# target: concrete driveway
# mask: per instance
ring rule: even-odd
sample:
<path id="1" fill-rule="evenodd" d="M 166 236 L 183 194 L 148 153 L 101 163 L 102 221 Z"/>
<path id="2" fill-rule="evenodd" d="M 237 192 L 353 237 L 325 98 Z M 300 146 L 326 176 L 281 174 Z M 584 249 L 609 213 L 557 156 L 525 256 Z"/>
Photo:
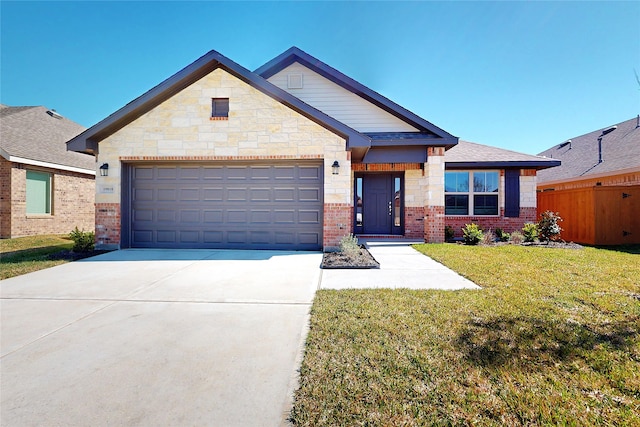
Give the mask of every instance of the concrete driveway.
<path id="1" fill-rule="evenodd" d="M 273 426 L 285 424 L 290 407 L 311 303 L 319 282 L 321 253 L 304 252 L 205 250 L 124 250 L 40 271 L 0 282 L 1 310 L 0 425 L 5 426 L 104 426 L 127 425 L 156 426 Z"/>

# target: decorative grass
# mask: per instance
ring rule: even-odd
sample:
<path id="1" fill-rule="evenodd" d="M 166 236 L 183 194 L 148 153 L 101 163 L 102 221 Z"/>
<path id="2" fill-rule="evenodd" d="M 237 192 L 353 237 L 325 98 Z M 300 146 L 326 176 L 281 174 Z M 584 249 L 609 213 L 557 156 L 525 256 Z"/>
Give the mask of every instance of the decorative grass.
<path id="1" fill-rule="evenodd" d="M 418 245 L 418 249 L 482 286 L 483 290 L 445 291 L 377 290 L 318 291 L 312 308 L 310 328 L 291 420 L 296 426 L 391 426 L 456 425 L 499 426 L 507 425 L 640 426 L 640 258 L 635 247 L 620 251 L 591 248 L 578 250 L 508 245 L 493 247 L 442 244 Z"/>
<path id="2" fill-rule="evenodd" d="M 59 259 L 53 260 L 49 259 L 49 255 L 66 250 L 71 250 L 73 243 L 66 235 L 42 235 L 0 240 L 0 280 L 55 266 L 70 261 L 66 259 Z"/>

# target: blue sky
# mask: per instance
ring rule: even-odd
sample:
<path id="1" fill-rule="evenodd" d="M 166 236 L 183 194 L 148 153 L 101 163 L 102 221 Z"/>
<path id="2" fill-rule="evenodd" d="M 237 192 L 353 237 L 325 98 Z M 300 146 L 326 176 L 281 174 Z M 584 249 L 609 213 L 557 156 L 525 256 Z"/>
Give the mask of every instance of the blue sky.
<path id="1" fill-rule="evenodd" d="M 251 71 L 294 45 L 462 139 L 534 154 L 565 140 L 636 116 L 640 111 L 640 87 L 633 70 L 640 74 L 640 2 L 213 2 L 16 2 L 1 0 L 0 102 L 9 105 L 44 105 L 85 126 L 91 126 L 211 50 L 216 50 Z"/>

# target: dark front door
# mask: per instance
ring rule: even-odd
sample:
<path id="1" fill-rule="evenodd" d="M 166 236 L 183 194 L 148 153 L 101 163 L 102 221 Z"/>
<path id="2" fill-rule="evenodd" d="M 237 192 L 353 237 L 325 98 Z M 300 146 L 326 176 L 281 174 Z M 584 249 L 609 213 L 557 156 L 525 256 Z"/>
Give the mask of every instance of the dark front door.
<path id="1" fill-rule="evenodd" d="M 356 175 L 355 187 L 356 191 L 355 208 L 355 220 L 354 229 L 357 234 L 388 234 L 401 235 L 403 226 L 403 201 L 402 174 L 368 174 Z"/>
<path id="2" fill-rule="evenodd" d="M 363 208 L 363 225 L 365 234 L 391 234 L 392 218 L 392 192 L 391 187 L 392 181 L 390 175 L 384 174 L 379 175 L 368 175 L 364 177 L 363 188 L 364 198 L 365 202 Z"/>

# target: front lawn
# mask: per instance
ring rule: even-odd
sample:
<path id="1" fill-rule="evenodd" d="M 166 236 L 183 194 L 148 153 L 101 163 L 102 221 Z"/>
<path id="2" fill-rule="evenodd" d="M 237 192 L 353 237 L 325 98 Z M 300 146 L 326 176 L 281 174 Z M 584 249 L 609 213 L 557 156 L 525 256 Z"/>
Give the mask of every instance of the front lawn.
<path id="1" fill-rule="evenodd" d="M 296 393 L 291 419 L 297 426 L 528 425 L 592 425 L 640 426 L 640 258 L 636 247 L 620 251 L 590 248 L 580 250 L 514 246 L 485 247 L 442 244 L 418 245 L 418 249 L 482 286 L 484 290 L 444 291 L 376 290 L 318 291 L 312 308 L 311 323 L 301 370 L 300 388 Z"/>
<path id="2" fill-rule="evenodd" d="M 70 250 L 73 246 L 73 242 L 67 235 L 46 235 L 42 236 L 34 236 L 0 240 L 0 280 L 55 266 L 70 261 L 66 259 L 50 259 L 50 255 L 61 251 Z"/>

